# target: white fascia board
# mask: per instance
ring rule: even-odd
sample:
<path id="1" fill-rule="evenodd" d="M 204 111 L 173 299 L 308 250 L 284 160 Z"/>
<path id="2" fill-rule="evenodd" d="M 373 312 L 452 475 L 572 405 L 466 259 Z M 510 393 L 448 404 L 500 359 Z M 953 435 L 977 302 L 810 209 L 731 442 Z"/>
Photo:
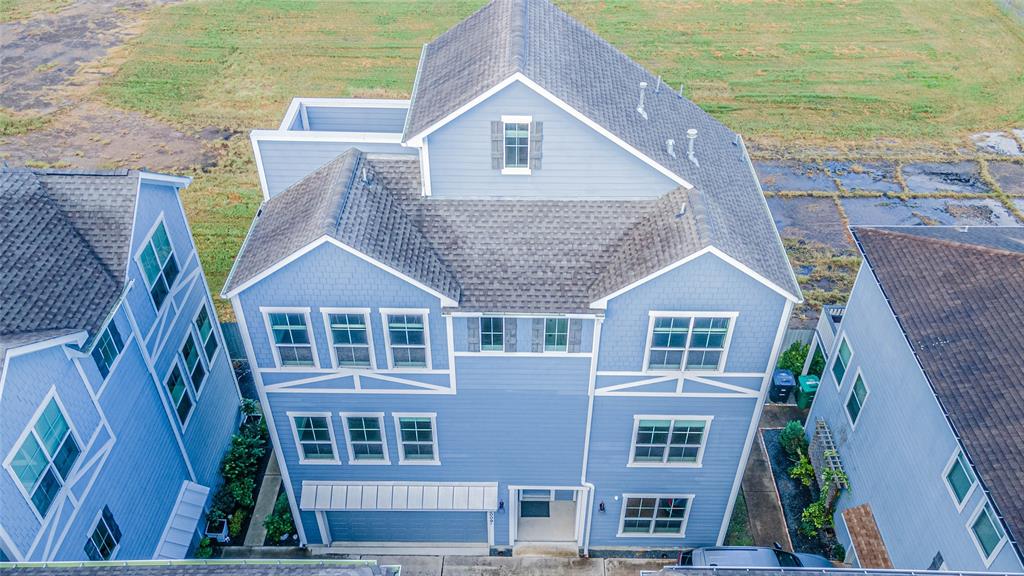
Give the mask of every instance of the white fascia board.
<path id="1" fill-rule="evenodd" d="M 514 82 L 520 82 L 554 104 L 558 107 L 639 159 L 673 181 L 687 189 L 692 189 L 693 185 L 662 165 L 624 141 L 539 85 L 520 72 L 516 72 L 469 102 L 422 131 L 404 140 L 409 146 L 419 146 L 423 138 L 427 136 Z"/>
<path id="2" fill-rule="evenodd" d="M 295 97 L 291 101 L 279 127 L 279 130 L 288 130 L 293 123 L 301 108 L 302 98 Z"/>
<path id="3" fill-rule="evenodd" d="M 320 107 L 361 108 L 376 108 L 405 109 L 409 108 L 410 100 L 394 99 L 350 98 L 314 98 L 298 97 L 293 100 L 302 105 Z"/>
<path id="4" fill-rule="evenodd" d="M 606 309 L 609 301 L 614 298 L 664 274 L 673 270 L 705 254 L 712 254 L 741 271 L 793 303 L 799 303 L 803 300 L 791 294 L 777 285 L 725 253 L 713 246 L 708 246 L 651 274 L 640 279 L 608 295 L 590 303 L 590 308 L 601 309 Z"/>
<path id="5" fill-rule="evenodd" d="M 361 143 L 382 143 L 401 144 L 401 133 L 363 132 L 313 131 L 281 130 L 252 130 L 250 136 L 253 141 L 293 141 L 316 142 Z"/>
<path id="6" fill-rule="evenodd" d="M 377 267 L 438 298 L 443 307 L 457 307 L 458 303 L 449 297 L 413 278 L 329 236 L 322 236 L 261 272 L 230 292 L 222 293 L 222 298 L 232 298 L 281 269 L 322 244 L 329 243 Z"/>
<path id="7" fill-rule="evenodd" d="M 259 141 L 256 134 L 258 132 L 271 132 L 269 131 L 255 131 L 250 132 L 250 141 L 253 151 L 259 178 L 260 186 L 263 193 L 263 199 L 265 201 L 270 199 L 268 184 L 263 164 L 261 152 L 259 145 Z"/>
<path id="8" fill-rule="evenodd" d="M 188 186 L 192 181 L 191 177 L 171 175 L 151 172 L 141 171 L 140 174 L 140 179 L 163 184 L 168 184 L 180 189 Z"/>

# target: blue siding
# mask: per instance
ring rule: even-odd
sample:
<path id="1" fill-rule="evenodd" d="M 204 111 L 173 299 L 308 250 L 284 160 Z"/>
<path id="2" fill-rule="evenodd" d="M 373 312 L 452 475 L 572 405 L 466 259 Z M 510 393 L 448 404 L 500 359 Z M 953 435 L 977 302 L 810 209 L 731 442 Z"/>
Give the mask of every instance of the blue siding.
<path id="1" fill-rule="evenodd" d="M 329 530 L 333 541 L 360 542 L 408 542 L 487 543 L 486 513 L 477 512 L 378 512 L 326 512 Z"/>
<path id="2" fill-rule="evenodd" d="M 673 181 L 520 83 L 515 82 L 428 136 L 432 196 L 441 197 L 503 196 L 520 198 L 579 199 L 656 197 L 678 186 Z M 527 176 L 505 176 L 491 167 L 491 121 L 500 121 L 502 115 L 529 115 L 544 123 L 542 168 Z"/>
<path id="3" fill-rule="evenodd" d="M 408 108 L 366 108 L 323 106 L 305 105 L 309 131 L 318 131 L 361 132 L 382 133 L 392 133 L 401 134 L 403 130 Z"/>
<path id="4" fill-rule="evenodd" d="M 976 490 L 960 513 L 944 483 L 943 471 L 956 446 L 955 438 L 869 267 L 862 267 L 839 332 L 847 335 L 854 355 L 839 390 L 830 369 L 826 371 L 808 420 L 813 422 L 822 417 L 829 423 L 852 488 L 841 496 L 835 522 L 842 524 L 841 510 L 868 502 L 896 568 L 925 569 L 939 551 L 952 571 L 986 570 L 966 525 L 983 497 L 981 489 Z M 855 429 L 851 427 L 844 407 L 858 368 L 869 391 Z M 1018 573 L 1023 568 L 1010 545 L 1006 545 L 987 570 Z M 913 407 L 912 417 L 908 419 L 907 407 Z"/>
<path id="5" fill-rule="evenodd" d="M 399 144 L 325 141 L 287 141 L 261 140 L 257 142 L 267 183 L 268 192 L 271 197 L 286 189 L 347 150 L 354 147 L 365 152 L 372 152 L 406 154 L 418 154 L 418 150 L 404 147 Z"/>

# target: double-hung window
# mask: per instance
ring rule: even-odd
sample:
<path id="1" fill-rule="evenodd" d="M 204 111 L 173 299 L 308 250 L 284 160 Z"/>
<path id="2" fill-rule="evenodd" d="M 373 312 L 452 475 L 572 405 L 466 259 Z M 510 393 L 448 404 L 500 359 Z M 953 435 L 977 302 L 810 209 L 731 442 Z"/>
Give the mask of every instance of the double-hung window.
<path id="1" fill-rule="evenodd" d="M 989 502 L 986 502 L 978 508 L 969 524 L 972 535 L 986 565 L 990 565 L 996 554 L 1005 542 L 1006 535 L 994 510 Z"/>
<path id="2" fill-rule="evenodd" d="M 725 355 L 732 321 L 731 316 L 669 315 L 652 314 L 647 364 L 647 370 L 680 370 L 715 371 L 720 369 Z"/>
<path id="3" fill-rule="evenodd" d="M 398 434 L 400 464 L 439 464 L 439 459 L 435 426 L 436 418 L 434 414 L 394 414 L 395 421 Z"/>
<path id="4" fill-rule="evenodd" d="M 835 378 L 837 387 L 842 387 L 842 382 L 849 365 L 852 355 L 852 351 L 844 334 L 840 343 L 837 354 L 832 366 L 832 372 Z"/>
<path id="5" fill-rule="evenodd" d="M 566 352 L 568 349 L 569 318 L 545 318 L 544 343 L 544 352 Z"/>
<path id="6" fill-rule="evenodd" d="M 429 368 L 428 338 L 426 327 L 426 313 L 398 312 L 385 312 L 387 328 L 389 358 L 393 368 Z"/>
<path id="7" fill-rule="evenodd" d="M 383 422 L 383 414 L 343 413 L 341 415 L 345 430 L 348 448 L 349 460 L 355 464 L 390 464 L 387 448 Z"/>
<path id="8" fill-rule="evenodd" d="M 108 561 L 112 559 L 121 539 L 121 532 L 108 507 L 104 506 L 92 534 L 85 544 L 84 549 L 88 558 L 93 561 Z"/>
<path id="9" fill-rule="evenodd" d="M 371 368 L 373 364 L 367 311 L 363 310 L 346 311 L 342 310 L 326 310 L 325 315 L 326 322 L 330 336 L 336 367 L 363 368 Z"/>
<path id="10" fill-rule="evenodd" d="M 194 405 L 192 398 L 181 372 L 179 366 L 176 362 L 172 367 L 165 384 L 174 406 L 180 423 L 184 426 L 188 420 Z"/>
<path id="11" fill-rule="evenodd" d="M 120 353 L 123 349 L 123 341 L 115 324 L 112 320 L 97 340 L 92 352 L 92 356 L 101 375 L 105 379 L 109 374 L 112 366 Z"/>
<path id="12" fill-rule="evenodd" d="M 977 480 L 972 469 L 963 452 L 958 448 L 955 455 L 950 462 L 944 474 L 944 478 L 958 508 L 962 508 L 963 504 L 973 488 Z"/>
<path id="13" fill-rule="evenodd" d="M 194 391 L 197 397 L 204 383 L 207 373 L 204 364 L 192 333 L 188 333 L 182 346 L 181 351 L 181 356 Z"/>
<path id="14" fill-rule="evenodd" d="M 638 466 L 652 465 L 685 466 L 700 466 L 711 420 L 709 417 L 636 416 L 635 420 L 632 452 L 630 464 Z"/>
<path id="15" fill-rule="evenodd" d="M 267 313 L 267 320 L 272 336 L 275 353 L 279 366 L 286 367 L 315 366 L 315 356 L 306 313 L 301 311 L 273 311 Z"/>
<path id="16" fill-rule="evenodd" d="M 504 351 L 504 318 L 500 317 L 480 317 L 480 349 L 483 351 Z"/>
<path id="17" fill-rule="evenodd" d="M 692 495 L 678 496 L 632 495 L 626 494 L 623 499 L 622 516 L 619 533 L 621 537 L 675 535 L 682 536 L 685 532 L 685 528 Z"/>
<path id="18" fill-rule="evenodd" d="M 9 464 L 39 515 L 45 517 L 61 488 L 66 481 L 81 452 L 79 445 L 56 399 L 52 396 L 48 401 Z"/>
<path id="19" fill-rule="evenodd" d="M 846 403 L 846 408 L 851 424 L 855 425 L 858 419 L 869 392 L 859 372 L 856 377 L 850 393 Z"/>
<path id="20" fill-rule="evenodd" d="M 179 273 L 179 267 L 162 220 L 157 226 L 139 254 L 138 259 L 148 286 L 151 297 L 155 307 L 159 310 L 167 297 Z"/>
<path id="21" fill-rule="evenodd" d="M 504 143 L 503 147 L 504 153 L 503 174 L 529 174 L 529 168 L 530 124 L 532 119 L 528 117 L 506 116 L 502 118 Z"/>
<path id="22" fill-rule="evenodd" d="M 218 347 L 218 343 L 210 315 L 205 303 L 199 310 L 193 322 L 208 361 L 211 363 Z"/>
<path id="23" fill-rule="evenodd" d="M 300 459 L 300 463 L 337 463 L 338 459 L 334 451 L 335 441 L 329 414 L 290 414 L 292 421 L 294 436 Z"/>

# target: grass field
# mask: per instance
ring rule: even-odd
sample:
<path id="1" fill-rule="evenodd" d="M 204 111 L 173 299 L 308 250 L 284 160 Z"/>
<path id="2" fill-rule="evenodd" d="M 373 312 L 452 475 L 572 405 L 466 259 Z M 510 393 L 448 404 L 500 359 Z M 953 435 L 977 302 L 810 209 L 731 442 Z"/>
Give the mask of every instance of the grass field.
<path id="1" fill-rule="evenodd" d="M 1024 126 L 1024 28 L 992 1 L 887 0 L 821 1 L 643 1 L 557 2 L 674 87 L 684 83 L 687 96 L 752 140 L 837 144 L 874 139 L 919 144 L 923 141 L 948 149 L 962 144 L 970 131 Z M 482 0 L 439 2 L 317 2 L 302 0 L 208 0 L 165 7 L 154 15 L 147 31 L 130 46 L 128 59 L 119 72 L 101 88 L 102 97 L 115 106 L 144 112 L 191 131 L 213 126 L 242 131 L 276 125 L 292 96 L 343 96 L 405 97 L 411 88 L 421 45 L 484 4 Z M 219 290 L 260 198 L 248 143 L 236 138 L 219 167 L 198 176 L 184 197 L 213 291 Z"/>

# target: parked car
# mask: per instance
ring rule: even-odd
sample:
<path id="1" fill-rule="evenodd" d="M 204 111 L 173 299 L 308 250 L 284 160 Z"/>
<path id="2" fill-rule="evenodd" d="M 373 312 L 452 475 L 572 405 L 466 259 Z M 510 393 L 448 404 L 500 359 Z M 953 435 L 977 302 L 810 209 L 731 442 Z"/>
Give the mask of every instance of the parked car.
<path id="1" fill-rule="evenodd" d="M 785 551 L 780 548 L 735 546 L 697 548 L 679 553 L 679 566 L 667 567 L 657 574 L 664 576 L 671 576 L 674 569 L 690 566 L 713 567 L 833 567 L 828 559 L 818 555 L 798 552 L 794 553 Z"/>

